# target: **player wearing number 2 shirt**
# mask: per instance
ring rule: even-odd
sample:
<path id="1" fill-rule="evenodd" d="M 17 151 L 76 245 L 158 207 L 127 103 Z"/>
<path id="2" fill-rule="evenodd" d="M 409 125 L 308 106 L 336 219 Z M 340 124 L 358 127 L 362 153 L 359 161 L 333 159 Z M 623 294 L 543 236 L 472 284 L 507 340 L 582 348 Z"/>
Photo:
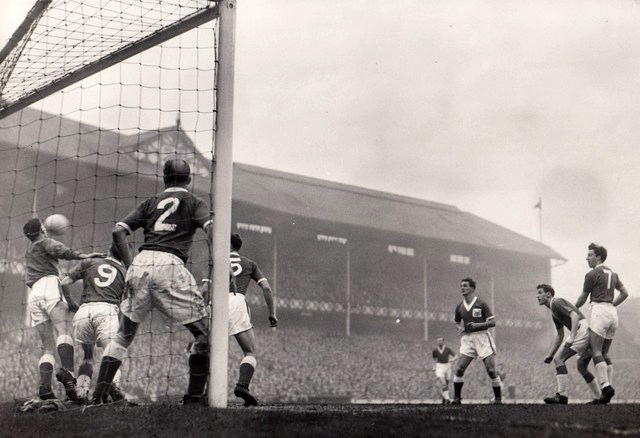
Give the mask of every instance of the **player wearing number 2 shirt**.
<path id="1" fill-rule="evenodd" d="M 602 392 L 597 404 L 608 404 L 615 393 L 610 381 L 612 372 L 612 363 L 608 353 L 618 325 L 618 317 L 616 307 L 628 297 L 628 292 L 620 280 L 619 276 L 604 264 L 607 257 L 607 250 L 603 246 L 592 243 L 588 246 L 588 253 L 586 259 L 591 270 L 586 274 L 582 293 L 575 304 L 579 309 L 589 297 L 591 302 L 589 319 L 590 337 L 590 344 L 598 382 L 601 387 Z M 618 297 L 614 297 L 615 290 L 619 291 Z"/>
<path id="2" fill-rule="evenodd" d="M 74 337 L 81 346 L 84 353 L 84 359 L 80 366 L 77 381 L 78 393 L 82 398 L 87 398 L 93 372 L 94 345 L 104 349 L 111 340 L 115 339 L 118 329 L 118 309 L 124 290 L 126 269 L 119 257 L 116 247 L 112 245 L 107 258 L 85 260 L 73 268 L 62 282 L 64 287 L 82 279 L 83 285 L 83 290 L 80 300 L 80 306 L 73 319 Z M 110 391 L 111 400 L 117 401 L 124 398 L 117 385 L 119 379 L 116 377 Z"/>
<path id="3" fill-rule="evenodd" d="M 113 378 L 135 336 L 138 326 L 153 307 L 167 319 L 183 325 L 189 329 L 195 339 L 189 361 L 189 382 L 187 392 L 183 399 L 184 403 L 204 403 L 204 391 L 207 379 L 209 365 L 207 314 L 204 300 L 193 276 L 185 267 L 194 234 L 199 227 L 205 230 L 209 247 L 211 243 L 211 223 L 209 209 L 204 201 L 189 192 L 187 188 L 191 180 L 189 163 L 180 159 L 171 159 L 164 164 L 164 176 L 165 190 L 141 203 L 113 228 L 113 240 L 127 269 L 124 296 L 120 306 L 121 318 L 117 337 L 105 349 L 98 377 L 98 382 L 90 404 L 100 404 L 105 402 Z M 132 261 L 125 237 L 142 227 L 145 241 L 138 254 Z"/>

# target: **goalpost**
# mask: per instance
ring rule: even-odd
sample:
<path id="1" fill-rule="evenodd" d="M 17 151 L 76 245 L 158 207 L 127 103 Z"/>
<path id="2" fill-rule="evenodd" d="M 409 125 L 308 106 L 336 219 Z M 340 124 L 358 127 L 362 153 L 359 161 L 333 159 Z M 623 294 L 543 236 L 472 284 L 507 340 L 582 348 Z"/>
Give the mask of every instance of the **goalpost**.
<path id="1" fill-rule="evenodd" d="M 18 397 L 34 392 L 37 340 L 32 330 L 13 320 L 12 315 L 25 309 L 26 301 L 18 302 L 16 290 L 23 287 L 25 241 L 21 226 L 33 215 L 43 218 L 52 213 L 62 213 L 72 220 L 71 231 L 58 239 L 72 248 L 83 251 L 105 251 L 110 242 L 112 225 L 142 199 L 161 190 L 162 165 L 167 158 L 182 157 L 192 165 L 194 192 L 203 197 L 210 195 L 213 214 L 213 288 L 210 327 L 210 377 L 208 389 L 210 407 L 227 407 L 228 388 L 228 271 L 231 222 L 233 90 L 236 0 L 140 0 L 132 3 L 119 0 L 37 0 L 0 53 L 0 180 L 6 192 L 0 196 L 0 367 L 18 375 L 9 377 L 0 391 L 5 396 Z M 183 356 L 189 333 L 174 327 L 166 328 L 152 317 L 132 346 L 127 364 L 123 365 L 124 391 L 128 383 L 144 398 L 154 400 L 173 396 L 187 384 Z M 193 249 L 189 262 L 196 278 L 207 275 L 208 256 L 201 234 Z"/>

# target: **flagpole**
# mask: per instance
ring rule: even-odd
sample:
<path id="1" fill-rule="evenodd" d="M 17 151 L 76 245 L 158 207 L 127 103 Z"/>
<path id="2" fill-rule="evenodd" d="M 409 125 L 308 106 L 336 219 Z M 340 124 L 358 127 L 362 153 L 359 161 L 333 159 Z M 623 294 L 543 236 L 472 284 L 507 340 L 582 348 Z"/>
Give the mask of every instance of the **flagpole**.
<path id="1" fill-rule="evenodd" d="M 536 208 L 538 208 L 539 212 L 539 238 L 540 242 L 543 242 L 542 225 L 542 210 L 541 197 L 539 197 L 539 200 L 537 206 L 536 204 Z"/>

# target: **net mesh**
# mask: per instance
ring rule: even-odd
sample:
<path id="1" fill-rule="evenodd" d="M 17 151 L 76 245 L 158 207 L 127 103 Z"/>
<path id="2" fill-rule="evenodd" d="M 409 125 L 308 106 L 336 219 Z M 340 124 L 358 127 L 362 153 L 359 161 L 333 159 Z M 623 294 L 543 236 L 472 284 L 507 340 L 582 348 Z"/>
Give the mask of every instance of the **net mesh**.
<path id="1" fill-rule="evenodd" d="M 177 0 L 124 2 L 117 0 L 76 1 L 72 0 L 39 0 L 13 38 L 0 67 L 0 109 L 8 107 L 29 96 L 36 96 L 62 80 L 78 77 L 78 72 L 93 66 L 98 70 L 104 67 L 103 63 L 126 50 L 156 36 L 178 33 L 182 24 L 210 10 L 216 3 L 205 0 L 181 1 Z"/>
<path id="2" fill-rule="evenodd" d="M 35 396 L 39 384 L 38 361 L 42 354 L 41 342 L 29 316 L 25 276 L 25 253 L 29 243 L 21 228 L 33 216 L 43 219 L 52 214 L 64 214 L 72 225 L 63 235 L 53 237 L 70 248 L 83 252 L 106 252 L 110 246 L 112 226 L 144 199 L 163 190 L 162 166 L 170 157 L 188 160 L 193 173 L 190 189 L 208 202 L 216 115 L 216 81 L 218 20 L 209 20 L 184 32 L 177 27 L 174 36 L 81 80 L 75 77 L 81 69 L 145 38 L 162 32 L 212 5 L 206 1 L 143 1 L 128 3 L 113 1 L 54 1 L 38 16 L 1 65 L 2 106 L 6 108 L 66 77 L 71 78 L 65 88 L 0 120 L 0 183 L 5 187 L 0 197 L 0 367 L 3 371 L 0 386 L 0 399 Z M 158 313 L 152 311 L 143 323 L 122 367 L 121 388 L 134 400 L 160 400 L 182 395 L 186 389 L 188 350 L 192 335 L 181 326 L 167 323 Z M 208 273 L 208 251 L 203 233 L 197 232 L 187 266 L 198 280 Z M 78 302 L 82 292 L 82 281 L 72 285 L 71 294 Z M 102 351 L 98 347 L 94 356 L 94 381 Z M 79 262 L 60 262 L 63 275 Z M 83 358 L 82 350 L 76 344 L 76 372 Z M 129 240 L 138 248 L 143 236 L 135 233 Z"/>

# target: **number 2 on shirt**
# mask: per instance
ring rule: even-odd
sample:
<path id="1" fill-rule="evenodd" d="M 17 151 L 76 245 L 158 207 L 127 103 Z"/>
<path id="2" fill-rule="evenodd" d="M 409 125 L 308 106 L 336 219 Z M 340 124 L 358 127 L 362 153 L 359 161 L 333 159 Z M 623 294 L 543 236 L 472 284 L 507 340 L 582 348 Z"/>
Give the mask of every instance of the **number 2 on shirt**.
<path id="1" fill-rule="evenodd" d="M 170 197 L 165 199 L 158 203 L 157 209 L 164 209 L 169 203 L 169 208 L 164 211 L 156 221 L 153 228 L 155 232 L 171 232 L 176 230 L 176 224 L 169 224 L 164 222 L 172 213 L 176 212 L 180 203 L 179 199 L 174 197 Z"/>

